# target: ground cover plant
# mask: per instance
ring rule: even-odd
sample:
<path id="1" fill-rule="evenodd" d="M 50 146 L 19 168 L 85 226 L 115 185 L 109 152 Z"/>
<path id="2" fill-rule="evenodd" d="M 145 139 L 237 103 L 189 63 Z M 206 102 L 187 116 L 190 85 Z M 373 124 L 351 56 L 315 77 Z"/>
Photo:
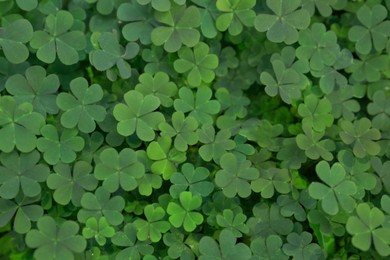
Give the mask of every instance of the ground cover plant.
<path id="1" fill-rule="evenodd" d="M 244 260 L 387 259 L 390 255 L 390 0 L 18 0 L 0 0 L 0 259 L 88 260 L 219 259 Z"/>

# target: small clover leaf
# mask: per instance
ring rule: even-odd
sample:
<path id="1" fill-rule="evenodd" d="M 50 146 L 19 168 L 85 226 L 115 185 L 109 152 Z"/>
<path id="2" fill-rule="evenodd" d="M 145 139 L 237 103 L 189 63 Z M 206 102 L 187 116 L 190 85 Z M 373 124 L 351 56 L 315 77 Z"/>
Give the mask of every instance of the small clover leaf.
<path id="1" fill-rule="evenodd" d="M 179 197 L 180 205 L 175 202 L 169 202 L 167 209 L 167 212 L 170 216 L 169 221 L 174 227 L 178 228 L 183 226 L 184 230 L 188 232 L 194 231 L 196 227 L 202 223 L 204 219 L 202 214 L 194 211 L 200 207 L 202 203 L 202 197 L 198 195 L 194 195 L 188 191 L 182 191 Z"/>
<path id="2" fill-rule="evenodd" d="M 194 46 L 193 50 L 187 47 L 181 48 L 178 53 L 179 58 L 173 63 L 175 71 L 179 73 L 187 73 L 187 80 L 190 86 L 197 87 L 201 86 L 201 82 L 210 83 L 214 80 L 215 76 L 214 70 L 218 67 L 218 56 L 214 54 L 209 54 L 209 46 L 205 43 L 201 42 Z"/>
<path id="3" fill-rule="evenodd" d="M 229 91 L 228 89 L 224 88 L 218 88 L 215 93 L 216 98 L 217 98 L 221 105 L 221 110 L 223 110 L 225 116 L 236 117 L 241 118 L 245 118 L 248 112 L 246 107 L 250 104 L 250 100 L 240 91 Z"/>
<path id="4" fill-rule="evenodd" d="M 158 46 L 164 45 L 164 49 L 168 52 L 175 52 L 179 50 L 183 44 L 188 47 L 192 47 L 196 45 L 199 41 L 200 37 L 200 33 L 196 28 L 200 26 L 201 20 L 199 9 L 195 6 L 186 7 L 184 6 L 176 6 L 172 7 L 169 11 L 165 12 L 159 12 L 155 13 L 156 20 L 164 26 L 159 26 L 154 29 L 151 34 L 152 43 Z"/>
<path id="5" fill-rule="evenodd" d="M 195 256 L 189 245 L 186 243 L 187 239 L 184 239 L 184 235 L 180 230 L 176 229 L 171 229 L 171 232 L 165 233 L 163 239 L 165 245 L 169 247 L 167 251 L 168 255 L 173 259 L 177 259 L 181 257 L 182 259 L 195 260 Z"/>
<path id="6" fill-rule="evenodd" d="M 299 38 L 297 29 L 306 29 L 310 24 L 310 16 L 309 12 L 305 9 L 301 9 L 297 10 L 301 5 L 301 0 L 267 0 L 266 2 L 269 9 L 271 9 L 274 14 L 260 14 L 256 17 L 254 25 L 256 29 L 260 32 L 267 32 L 267 38 L 272 42 L 280 43 L 283 42 L 289 45 L 295 43 Z"/>
<path id="7" fill-rule="evenodd" d="M 208 236 L 204 236 L 199 242 L 199 247 L 200 255 L 199 260 L 204 260 L 213 259 L 217 260 L 227 259 L 231 260 L 236 259 L 248 260 L 251 259 L 251 250 L 246 244 L 242 243 L 237 243 L 237 239 L 231 231 L 227 229 L 221 231 L 219 238 L 219 243 L 212 238 Z"/>
<path id="8" fill-rule="evenodd" d="M 282 251 L 281 246 L 282 248 L 283 243 L 282 239 L 279 236 L 275 235 L 269 235 L 268 237 L 264 238 L 260 237 L 253 240 L 250 245 L 251 249 L 254 254 L 255 259 L 259 259 L 263 260 L 267 259 L 272 260 L 286 260 L 289 258 Z"/>
<path id="9" fill-rule="evenodd" d="M 222 169 L 217 172 L 215 178 L 215 182 L 217 186 L 221 188 L 225 196 L 229 198 L 234 198 L 237 194 L 239 197 L 246 198 L 250 195 L 252 190 L 251 186 L 249 182 L 255 180 L 259 177 L 259 173 L 257 169 L 251 166 L 251 162 L 247 160 L 240 160 L 238 157 L 231 153 L 227 153 L 222 156 L 220 160 L 220 164 Z"/>
<path id="10" fill-rule="evenodd" d="M 3 52 L 6 59 L 10 62 L 14 64 L 18 64 L 26 61 L 29 56 L 29 50 L 24 44 L 28 42 L 32 39 L 33 35 L 33 28 L 31 24 L 28 20 L 24 19 L 19 19 L 10 23 L 5 26 L 0 31 L 0 46 Z M 0 13 L 1 16 L 1 10 Z"/>
<path id="11" fill-rule="evenodd" d="M 67 205 L 70 201 L 76 206 L 81 206 L 80 202 L 82 197 L 86 190 L 88 191 L 92 191 L 96 189 L 98 182 L 91 173 L 92 171 L 92 167 L 89 163 L 82 161 L 77 161 L 72 168 L 67 164 L 63 163 L 59 163 L 54 166 L 54 173 L 49 175 L 47 179 L 47 184 L 50 189 L 55 189 L 53 197 L 56 202 L 61 205 Z"/>
<path id="12" fill-rule="evenodd" d="M 9 93 L 14 96 L 17 103 L 21 103 L 25 102 L 33 104 L 34 111 L 41 113 L 45 118 L 47 113 L 52 114 L 57 114 L 59 110 L 56 103 L 56 93 L 60 85 L 60 82 L 58 76 L 54 74 L 47 75 L 46 70 L 40 66 L 32 66 L 27 69 L 24 76 L 20 74 L 16 74 L 8 78 L 5 87 L 8 92 Z"/>
<path id="13" fill-rule="evenodd" d="M 376 51 L 382 51 L 386 46 L 388 39 L 390 35 L 390 21 L 384 21 L 387 17 L 388 12 L 386 8 L 382 5 L 377 4 L 371 8 L 364 4 L 356 13 L 357 18 L 362 25 L 356 25 L 351 28 L 348 33 L 348 37 L 352 42 L 356 42 L 356 50 L 362 54 L 369 54 L 374 46 Z"/>
<path id="14" fill-rule="evenodd" d="M 372 98 L 372 102 L 367 105 L 367 110 L 369 114 L 374 116 L 372 120 L 372 123 L 373 127 L 377 128 L 377 129 L 385 131 L 390 129 L 390 97 L 386 95 L 383 91 L 376 91 L 373 96 Z"/>
<path id="15" fill-rule="evenodd" d="M 96 9 L 100 14 L 105 15 L 109 15 L 114 9 L 114 1 L 112 0 L 85 0 L 87 3 L 92 4 L 96 4 Z"/>
<path id="16" fill-rule="evenodd" d="M 261 197 L 266 198 L 270 198 L 275 194 L 275 190 L 282 194 L 288 194 L 291 190 L 290 184 L 291 178 L 289 172 L 285 169 L 270 168 L 259 172 L 260 176 L 256 179 L 251 182 L 251 187 L 254 192 L 261 193 Z"/>
<path id="17" fill-rule="evenodd" d="M 84 148 L 85 142 L 83 138 L 77 135 L 78 131 L 75 129 L 63 129 L 60 136 L 59 135 L 55 126 L 49 124 L 41 127 L 41 133 L 42 137 L 39 138 L 37 142 L 37 149 L 43 153 L 43 157 L 46 162 L 51 165 L 55 165 L 60 161 L 64 163 L 70 163 L 76 160 L 76 152 L 80 151 Z"/>
<path id="18" fill-rule="evenodd" d="M 153 205 L 147 205 L 144 209 L 144 213 L 147 220 L 140 219 L 136 219 L 133 224 L 137 229 L 137 236 L 138 240 L 143 241 L 149 240 L 154 243 L 160 241 L 162 237 L 162 234 L 166 233 L 171 227 L 169 222 L 162 220 L 165 216 L 165 212 L 163 208 L 159 206 Z"/>
<path id="19" fill-rule="evenodd" d="M 339 0 L 302 0 L 302 8 L 307 10 L 310 14 L 312 17 L 315 13 L 315 10 L 317 10 L 321 16 L 326 17 L 327 17 L 331 16 L 333 11 L 332 8 L 337 2 Z"/>
<path id="20" fill-rule="evenodd" d="M 215 1 L 207 0 L 192 0 L 192 2 L 199 6 L 200 18 L 201 16 L 200 28 L 203 36 L 207 38 L 214 38 L 217 36 L 218 32 L 216 28 L 215 21 L 218 11 L 216 6 Z"/>
<path id="21" fill-rule="evenodd" d="M 332 107 L 331 103 L 326 99 L 328 98 L 323 98 L 319 100 L 315 95 L 307 95 L 304 100 L 304 103 L 299 105 L 298 109 L 298 113 L 303 117 L 302 124 L 307 126 L 311 126 L 315 131 L 320 132 L 324 131 L 327 127 L 331 127 L 334 119 L 331 113 Z"/>
<path id="22" fill-rule="evenodd" d="M 20 191 L 27 197 L 33 197 L 38 196 L 41 192 L 41 187 L 39 183 L 45 181 L 50 172 L 49 167 L 45 164 L 39 163 L 40 159 L 40 154 L 35 150 L 29 153 L 21 153 L 20 155 L 15 151 L 8 153 L 2 153 L 0 159 L 2 166 L 0 166 L 0 198 L 11 199 L 16 197 Z"/>
<path id="23" fill-rule="evenodd" d="M 71 30 L 74 23 L 74 18 L 70 12 L 63 10 L 59 10 L 55 15 L 51 14 L 47 16 L 45 24 L 45 30 L 43 31 L 39 30 L 34 32 L 33 37 L 30 43 L 31 48 L 38 50 L 36 54 L 38 59 L 46 63 L 52 63 L 56 60 L 56 56 L 64 65 L 71 65 L 76 63 L 80 60 L 80 56 L 78 52 L 86 48 L 86 41 L 84 33 L 81 31 L 75 30 Z"/>
<path id="24" fill-rule="evenodd" d="M 96 122 L 101 122 L 105 119 L 106 111 L 104 107 L 96 103 L 103 99 L 103 91 L 100 85 L 96 84 L 89 85 L 85 78 L 80 77 L 70 81 L 70 88 L 73 95 L 66 93 L 59 93 L 56 100 L 58 107 L 65 112 L 61 115 L 61 124 L 67 128 L 73 128 L 77 126 L 80 131 L 84 133 L 90 133 L 94 131 L 96 127 Z"/>
<path id="25" fill-rule="evenodd" d="M 7 153 L 13 151 L 15 147 L 20 151 L 26 153 L 31 152 L 36 147 L 37 139 L 36 135 L 39 134 L 39 131 L 46 121 L 43 116 L 37 112 L 33 112 L 33 106 L 29 103 L 23 103 L 18 105 L 13 97 L 9 96 L 1 96 L 0 99 L 0 150 Z"/>
<path id="26" fill-rule="evenodd" d="M 243 25 L 248 27 L 252 27 L 253 25 L 256 14 L 252 9 L 256 4 L 256 0 L 217 0 L 216 5 L 217 9 L 222 13 L 216 20 L 216 27 L 219 31 L 223 32 L 228 30 L 229 34 L 234 35 L 239 35 L 243 29 Z"/>
<path id="27" fill-rule="evenodd" d="M 287 236 L 287 243 L 283 245 L 283 251 L 286 255 L 291 256 L 295 259 L 316 259 L 318 260 L 325 259 L 324 253 L 319 245 L 315 243 L 311 243 L 312 239 L 312 235 L 307 232 L 302 232 L 300 235 L 294 232 Z"/>
<path id="28" fill-rule="evenodd" d="M 89 239 L 94 238 L 96 241 L 100 246 L 104 246 L 106 243 L 106 238 L 110 238 L 114 236 L 115 232 L 114 228 L 110 226 L 105 217 L 101 217 L 98 219 L 91 217 L 86 221 L 85 226 L 82 231 L 83 237 L 87 239 Z"/>
<path id="29" fill-rule="evenodd" d="M 360 118 L 362 119 L 356 120 L 352 123 L 348 121 L 342 121 L 341 124 L 342 131 L 339 134 L 343 142 L 348 145 L 353 143 L 353 152 L 356 157 L 362 158 L 368 155 L 376 156 L 380 151 L 380 145 L 375 141 L 381 139 L 381 134 L 379 130 L 371 127 L 371 121 L 367 118 Z"/>
<path id="30" fill-rule="evenodd" d="M 119 134 L 123 136 L 129 136 L 135 133 L 138 137 L 140 139 L 144 141 L 150 141 L 155 138 L 155 134 L 154 130 L 157 130 L 157 125 L 166 120 L 161 112 L 153 112 L 160 106 L 160 102 L 159 98 L 153 95 L 149 95 L 143 96 L 139 91 L 131 90 L 124 95 L 124 100 L 126 104 L 120 103 L 115 106 L 113 112 L 115 118 L 118 122 L 117 129 Z"/>
<path id="31" fill-rule="evenodd" d="M 344 167 L 339 163 L 334 163 L 331 168 L 327 161 L 320 161 L 316 166 L 316 171 L 318 176 L 323 183 L 317 182 L 312 182 L 309 186 L 308 190 L 311 197 L 318 200 L 321 200 L 322 207 L 325 212 L 331 215 L 336 215 L 339 211 L 339 206 L 347 212 L 351 212 L 354 210 L 356 203 L 354 199 L 350 196 L 356 195 L 357 189 L 355 182 L 346 179 L 346 173 Z"/>
<path id="32" fill-rule="evenodd" d="M 37 229 L 34 229 L 28 232 L 25 239 L 28 247 L 37 249 L 33 252 L 36 259 L 61 259 L 68 260 L 74 259 L 74 253 L 82 253 L 86 248 L 87 244 L 84 238 L 80 235 L 78 235 L 79 225 L 73 221 L 66 221 L 59 225 L 51 216 L 43 216 L 38 220 Z"/>
<path id="33" fill-rule="evenodd" d="M 386 227 L 380 227 L 384 224 L 385 218 L 383 212 L 379 209 L 375 207 L 371 208 L 368 203 L 360 203 L 356 208 L 356 212 L 357 216 L 349 216 L 346 226 L 347 231 L 352 235 L 352 244 L 357 248 L 361 250 L 366 251 L 371 247 L 372 241 L 374 245 L 376 250 L 381 256 L 385 257 L 390 255 L 390 229 Z"/>
<path id="34" fill-rule="evenodd" d="M 378 157 L 373 157 L 371 160 L 372 168 L 374 169 L 378 176 L 380 181 L 379 184 L 380 186 L 380 190 L 382 190 L 382 185 L 384 186 L 385 190 L 385 191 L 390 192 L 390 161 L 387 161 L 383 163 L 382 162 Z"/>
<path id="35" fill-rule="evenodd" d="M 358 55 L 359 59 L 354 59 L 352 64 L 345 71 L 352 73 L 352 79 L 358 82 L 366 81 L 371 82 L 375 82 L 380 80 L 382 76 L 382 72 L 387 70 L 389 67 L 387 56 L 385 55 L 373 54 L 375 55 Z"/>
<path id="36" fill-rule="evenodd" d="M 339 90 L 333 91 L 328 95 L 327 94 L 327 98 L 332 104 L 332 115 L 336 118 L 342 118 L 346 120 L 351 121 L 355 118 L 355 113 L 356 113 L 360 111 L 360 105 L 358 101 L 354 99 L 353 100 L 354 94 L 349 88 L 340 88 Z"/>
<path id="37" fill-rule="evenodd" d="M 242 237 L 242 234 L 246 234 L 249 233 L 249 229 L 245 222 L 247 219 L 246 215 L 240 212 L 239 211 L 236 215 L 231 209 L 226 209 L 222 212 L 223 213 L 216 216 L 216 220 L 218 225 L 223 228 L 232 232 L 235 237 Z"/>
<path id="38" fill-rule="evenodd" d="M 173 198 L 178 198 L 180 194 L 188 189 L 191 193 L 195 195 L 199 195 L 203 197 L 206 197 L 210 195 L 214 189 L 214 184 L 207 180 L 210 174 L 209 170 L 203 167 L 199 167 L 195 168 L 193 164 L 189 163 L 184 163 L 181 168 L 181 172 L 176 172 L 171 176 L 170 180 L 173 185 L 170 187 L 169 192 Z"/>
<path id="39" fill-rule="evenodd" d="M 137 188 L 138 185 L 137 180 L 143 177 L 145 170 L 144 165 L 140 162 L 138 160 L 136 153 L 132 149 L 126 148 L 119 153 L 113 148 L 107 148 L 101 152 L 100 157 L 100 162 L 96 164 L 94 171 L 94 175 L 97 180 L 103 180 L 103 188 L 111 193 L 116 192 L 120 187 L 125 191 L 131 191 Z"/>

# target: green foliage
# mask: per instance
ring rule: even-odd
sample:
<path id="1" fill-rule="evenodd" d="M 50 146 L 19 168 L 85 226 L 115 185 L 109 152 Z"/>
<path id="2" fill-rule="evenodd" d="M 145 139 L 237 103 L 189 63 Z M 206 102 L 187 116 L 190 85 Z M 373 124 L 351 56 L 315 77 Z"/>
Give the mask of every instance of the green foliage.
<path id="1" fill-rule="evenodd" d="M 115 229 L 109 225 L 105 217 L 101 217 L 97 220 L 96 218 L 89 218 L 86 222 L 86 226 L 83 230 L 82 233 L 84 237 L 84 238 L 88 239 L 95 238 L 96 242 L 101 246 L 104 246 L 106 243 L 106 238 L 110 238 L 114 236 L 115 232 Z"/>

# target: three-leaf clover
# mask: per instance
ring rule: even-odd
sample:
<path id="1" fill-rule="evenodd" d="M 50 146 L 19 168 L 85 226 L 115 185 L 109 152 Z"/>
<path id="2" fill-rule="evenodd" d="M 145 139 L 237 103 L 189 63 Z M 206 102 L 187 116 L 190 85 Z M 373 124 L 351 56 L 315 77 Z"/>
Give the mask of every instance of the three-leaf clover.
<path id="1" fill-rule="evenodd" d="M 187 80 L 190 86 L 196 87 L 200 86 L 202 82 L 208 83 L 212 82 L 215 77 L 214 71 L 218 66 L 218 56 L 214 54 L 209 54 L 209 46 L 205 43 L 201 42 L 194 46 L 193 50 L 187 47 L 181 48 L 178 53 L 179 59 L 175 60 L 174 64 L 174 69 L 179 73 L 187 73 Z"/>
<path id="2" fill-rule="evenodd" d="M 380 130 L 386 130 L 390 129 L 390 97 L 386 95 L 386 93 L 380 90 L 375 92 L 372 98 L 372 103 L 367 104 L 367 110 L 369 114 L 374 116 L 372 119 L 372 125 L 376 128 Z"/>
<path id="3" fill-rule="evenodd" d="M 129 136 L 135 133 L 142 141 L 150 141 L 154 139 L 155 135 L 154 131 L 161 122 L 165 121 L 164 115 L 160 112 L 154 112 L 160 105 L 160 99 L 153 95 L 149 95 L 143 96 L 139 91 L 131 90 L 124 95 L 124 100 L 126 104 L 120 103 L 115 106 L 113 112 L 114 117 L 118 121 L 117 128 L 118 133 L 124 136 Z"/>
<path id="4" fill-rule="evenodd" d="M 194 195 L 188 191 L 182 191 L 179 197 L 180 204 L 173 202 L 169 202 L 167 209 L 167 212 L 170 216 L 169 221 L 174 227 L 178 228 L 182 226 L 186 232 L 191 232 L 195 230 L 195 228 L 203 222 L 204 218 L 202 214 L 194 211 L 200 207 L 202 203 L 202 197 L 198 195 Z"/>
<path id="5" fill-rule="evenodd" d="M 290 182 L 291 178 L 289 173 L 286 169 L 271 168 L 260 171 L 260 176 L 256 179 L 251 182 L 252 191 L 256 192 L 261 193 L 261 197 L 266 198 L 270 198 L 275 194 L 275 190 L 282 194 L 287 194 L 291 190 L 290 186 Z"/>
<path id="6" fill-rule="evenodd" d="M 372 243 L 374 244 L 376 250 L 381 256 L 385 257 L 390 255 L 390 228 L 386 227 L 381 227 L 385 221 L 385 216 L 381 210 L 375 207 L 371 208 L 368 203 L 360 203 L 356 208 L 356 212 L 357 216 L 349 216 L 346 226 L 347 231 L 352 235 L 352 244 L 357 248 L 361 250 L 366 251 L 370 248 Z"/>
<path id="7" fill-rule="evenodd" d="M 274 14 L 259 14 L 255 19 L 255 23 L 254 23 L 256 30 L 263 32 L 267 32 L 267 38 L 272 42 L 280 43 L 283 42 L 289 45 L 295 43 L 298 39 L 298 33 L 297 29 L 306 29 L 310 24 L 310 16 L 309 12 L 305 9 L 301 9 L 297 10 L 301 5 L 301 0 L 267 0 L 266 2 L 269 9 L 271 9 Z"/>
<path id="8" fill-rule="evenodd" d="M 282 239 L 277 235 L 270 235 L 265 238 L 261 237 L 259 237 L 253 240 L 250 245 L 252 251 L 254 255 L 254 257 L 258 257 L 255 259 L 259 259 L 280 260 L 286 260 L 289 258 L 282 251 L 281 246 L 282 248 L 283 243 Z"/>
<path id="9" fill-rule="evenodd" d="M 65 112 L 61 116 L 61 124 L 67 128 L 73 128 L 77 126 L 80 131 L 84 133 L 90 133 L 94 131 L 96 127 L 96 122 L 101 122 L 105 119 L 106 111 L 104 107 L 96 103 L 103 99 L 103 91 L 100 85 L 96 84 L 89 85 L 87 79 L 80 77 L 70 81 L 70 87 L 72 94 L 63 92 L 58 94 L 56 101 L 59 108 Z"/>
<path id="10" fill-rule="evenodd" d="M 34 32 L 33 37 L 30 43 L 31 47 L 38 50 L 36 54 L 38 59 L 46 63 L 52 63 L 56 60 L 56 56 L 64 65 L 71 65 L 77 63 L 80 59 L 79 51 L 85 49 L 86 45 L 86 39 L 84 33 L 81 31 L 75 30 L 71 30 L 74 23 L 74 17 L 70 12 L 63 10 L 59 10 L 56 15 L 50 14 L 47 16 L 45 24 L 45 31 L 38 30 Z"/>
<path id="11" fill-rule="evenodd" d="M 299 105 L 298 109 L 298 113 L 303 117 L 302 122 L 303 125 L 311 126 L 315 131 L 320 132 L 324 131 L 327 127 L 331 127 L 334 119 L 331 113 L 332 109 L 332 105 L 327 98 L 323 98 L 319 100 L 315 95 L 307 95 L 304 100 L 304 103 Z"/>
<path id="12" fill-rule="evenodd" d="M 87 244 L 85 239 L 80 235 L 78 235 L 79 225 L 73 221 L 66 221 L 60 224 L 57 223 L 52 217 L 45 215 L 38 220 L 37 229 L 34 229 L 28 232 L 25 239 L 27 246 L 31 248 L 37 248 L 34 252 L 34 257 L 37 259 L 59 259 L 70 260 L 74 259 L 74 253 L 82 253 L 86 248 Z"/>
<path id="13" fill-rule="evenodd" d="M 230 209 L 226 209 L 221 212 L 223 213 L 216 216 L 216 221 L 219 226 L 223 228 L 232 232 L 235 237 L 242 237 L 242 234 L 246 234 L 249 233 L 249 229 L 245 222 L 247 220 L 247 216 L 241 212 L 237 212 L 237 213 L 234 212 Z"/>
<path id="14" fill-rule="evenodd" d="M 222 169 L 217 172 L 215 178 L 215 182 L 217 186 L 221 188 L 225 196 L 229 198 L 233 198 L 237 195 L 243 198 L 249 197 L 252 190 L 251 186 L 249 182 L 254 180 L 259 177 L 259 171 L 255 168 L 251 166 L 251 162 L 247 160 L 243 160 L 235 155 L 231 153 L 227 153 L 222 156 L 220 160 L 220 164 Z"/>
<path id="15" fill-rule="evenodd" d="M 218 11 L 216 6 L 215 1 L 207 0 L 192 0 L 192 2 L 199 6 L 199 10 L 201 18 L 200 23 L 200 28 L 203 36 L 207 38 L 213 38 L 217 36 L 218 32 L 216 28 L 215 21 Z"/>
<path id="16" fill-rule="evenodd" d="M 347 212 L 351 212 L 354 210 L 356 203 L 352 196 L 357 192 L 357 188 L 355 182 L 347 179 L 345 170 L 340 163 L 334 163 L 331 168 L 327 161 L 320 161 L 316 166 L 316 171 L 318 176 L 323 183 L 317 182 L 313 182 L 309 185 L 308 189 L 310 196 L 317 200 L 321 200 L 322 207 L 325 212 L 331 215 L 336 215 L 339 211 L 339 206 Z"/>
<path id="17" fill-rule="evenodd" d="M 96 241 L 100 246 L 104 246 L 106 243 L 106 238 L 110 238 L 114 236 L 115 232 L 114 228 L 110 226 L 105 217 L 101 217 L 98 219 L 94 218 L 96 217 L 91 217 L 86 221 L 85 226 L 82 231 L 83 237 L 87 239 L 94 238 Z"/>
<path id="18" fill-rule="evenodd" d="M 283 245 L 283 251 L 286 255 L 291 256 L 295 259 L 325 259 L 324 253 L 319 245 L 315 243 L 311 243 L 312 239 L 312 235 L 307 232 L 302 232 L 300 235 L 294 232 L 287 236 L 287 243 Z"/>

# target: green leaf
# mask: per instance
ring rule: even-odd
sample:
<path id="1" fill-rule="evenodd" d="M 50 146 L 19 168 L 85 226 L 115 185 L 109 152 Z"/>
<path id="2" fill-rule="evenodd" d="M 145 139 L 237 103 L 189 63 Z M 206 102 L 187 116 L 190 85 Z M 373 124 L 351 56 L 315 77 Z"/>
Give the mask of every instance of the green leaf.
<path id="1" fill-rule="evenodd" d="M 255 259 L 261 259 L 261 260 L 265 259 L 276 260 L 286 260 L 289 258 L 282 252 L 281 248 L 283 244 L 282 240 L 279 236 L 275 235 L 269 235 L 268 237 L 264 238 L 260 237 L 253 240 L 250 245 L 255 257 L 258 257 Z"/>
<path id="2" fill-rule="evenodd" d="M 293 256 L 293 259 L 325 259 L 324 253 L 319 245 L 315 243 L 310 243 L 312 240 L 312 235 L 307 232 L 303 232 L 300 234 L 292 233 L 287 236 L 287 243 L 283 245 L 283 252 L 289 256 Z"/>
<path id="3" fill-rule="evenodd" d="M 372 103 L 367 104 L 367 110 L 370 115 L 374 116 L 372 119 L 372 123 L 373 127 L 383 131 L 390 129 L 390 123 L 389 125 L 390 115 L 390 97 L 385 94 L 385 92 L 381 91 L 376 91 L 373 96 L 372 99 Z"/>
<path id="4" fill-rule="evenodd" d="M 110 226 L 105 217 L 101 217 L 98 219 L 92 217 L 87 220 L 85 224 L 86 226 L 83 228 L 82 233 L 84 238 L 89 239 L 94 238 L 96 241 L 100 246 L 104 246 L 106 243 L 106 238 L 110 238 L 114 236 L 115 232 L 114 228 Z"/>
<path id="5" fill-rule="evenodd" d="M 325 98 L 319 100 L 315 95 L 307 95 L 304 100 L 304 104 L 300 104 L 298 108 L 298 113 L 303 117 L 302 124 L 304 125 L 311 126 L 315 131 L 320 132 L 324 131 L 327 127 L 331 127 L 333 123 L 333 117 L 330 113 L 332 109 L 331 103 Z"/>
<path id="6" fill-rule="evenodd" d="M 285 169 L 270 168 L 260 172 L 260 176 L 256 179 L 251 182 L 251 187 L 254 192 L 261 193 L 261 197 L 266 198 L 270 198 L 275 194 L 275 190 L 282 194 L 288 194 L 291 190 L 290 186 L 290 182 L 291 178 L 289 172 Z"/>
<path id="7" fill-rule="evenodd" d="M 245 234 L 249 233 L 249 229 L 247 225 L 244 223 L 247 219 L 246 215 L 240 212 L 236 214 L 231 210 L 230 209 L 226 209 L 222 212 L 223 213 L 216 216 L 216 220 L 218 225 L 226 230 L 228 230 L 232 232 L 235 237 L 242 237 L 244 233 Z"/>

